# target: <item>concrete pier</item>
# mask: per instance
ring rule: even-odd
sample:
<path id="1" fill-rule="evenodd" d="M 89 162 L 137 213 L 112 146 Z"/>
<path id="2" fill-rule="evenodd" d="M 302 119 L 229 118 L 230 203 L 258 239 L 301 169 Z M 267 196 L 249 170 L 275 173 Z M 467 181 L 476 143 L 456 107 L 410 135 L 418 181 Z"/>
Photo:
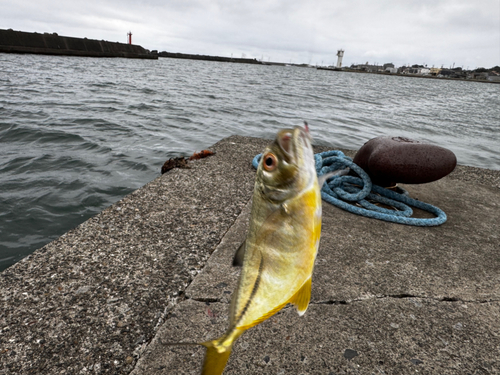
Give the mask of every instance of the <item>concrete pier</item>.
<path id="1" fill-rule="evenodd" d="M 231 267 L 232 255 L 244 238 L 248 223 L 255 172 L 250 161 L 270 141 L 233 135 L 214 145 L 215 156 L 191 162 L 191 169 L 174 169 L 151 182 L 0 274 L 0 374 L 197 374 L 200 370 L 205 348 L 165 346 L 166 342 L 207 340 L 220 336 L 227 327 L 229 302 L 240 269 Z M 404 226 L 356 216 L 324 203 L 322 238 L 313 278 L 312 301 L 304 317 L 298 317 L 294 308 L 287 307 L 270 319 L 246 332 L 236 343 L 225 374 L 500 374 L 500 272 L 499 233 L 500 171 L 459 166 L 449 176 L 430 184 L 405 186 L 411 196 L 440 207 L 448 214 L 448 220 L 443 226 L 428 228 Z"/>

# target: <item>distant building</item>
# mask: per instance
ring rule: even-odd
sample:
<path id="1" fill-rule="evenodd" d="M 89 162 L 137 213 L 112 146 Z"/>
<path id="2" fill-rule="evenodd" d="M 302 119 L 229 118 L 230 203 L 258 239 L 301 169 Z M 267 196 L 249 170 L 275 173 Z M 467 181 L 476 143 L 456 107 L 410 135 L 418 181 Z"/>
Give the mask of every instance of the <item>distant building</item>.
<path id="1" fill-rule="evenodd" d="M 451 69 L 442 68 L 444 69 L 440 69 L 440 71 L 438 75 L 438 77 L 442 77 L 451 78 L 453 71 L 451 71 Z"/>
<path id="2" fill-rule="evenodd" d="M 434 67 L 430 69 L 430 74 L 434 76 L 435 76 L 439 75 L 442 69 L 440 68 L 434 68 Z"/>
<path id="3" fill-rule="evenodd" d="M 492 72 L 471 72 L 467 77 L 468 79 L 481 80 L 485 80 L 495 82 L 500 82 L 500 74 L 494 71 L 490 71 Z"/>
<path id="4" fill-rule="evenodd" d="M 351 65 L 351 69 L 353 69 L 368 72 L 373 73 L 380 72 L 384 71 L 383 66 L 377 65 L 371 65 L 367 63 L 365 64 Z"/>
<path id="5" fill-rule="evenodd" d="M 397 70 L 399 74 L 408 74 L 408 67 L 404 66 L 400 67 Z"/>
<path id="6" fill-rule="evenodd" d="M 455 78 L 465 79 L 467 77 L 467 73 L 461 67 L 457 67 L 450 70 L 454 73 L 453 74 L 452 77 Z"/>
<path id="7" fill-rule="evenodd" d="M 396 69 L 393 63 L 387 63 L 383 65 L 383 70 L 386 72 L 390 72 L 388 73 L 394 74 L 398 72 L 398 71 L 397 67 Z"/>
<path id="8" fill-rule="evenodd" d="M 450 69 L 442 68 L 437 75 L 437 77 L 454 78 L 458 78 L 463 79 L 468 78 L 466 72 L 461 69 L 463 68 L 458 68 Z"/>
<path id="9" fill-rule="evenodd" d="M 462 67 L 438 68 L 434 67 L 430 68 L 425 65 L 416 64 L 409 66 L 402 66 L 396 69 L 393 63 L 388 63 L 381 65 L 372 65 L 367 62 L 366 64 L 352 64 L 349 69 L 373 73 L 378 73 L 405 74 L 419 76 L 432 76 L 442 78 L 467 79 L 488 81 L 493 82 L 500 82 L 500 66 L 496 66 L 490 69 L 478 68 L 473 71 L 464 70 Z"/>
<path id="10" fill-rule="evenodd" d="M 404 74 L 423 75 L 430 75 L 431 73 L 431 68 L 429 68 L 425 66 L 419 65 L 413 65 L 410 67 L 405 67 L 407 66 L 402 67 L 398 70 L 400 74 Z"/>
<path id="11" fill-rule="evenodd" d="M 496 82 L 500 82 L 500 74 L 490 74 L 487 79 L 489 81 Z"/>

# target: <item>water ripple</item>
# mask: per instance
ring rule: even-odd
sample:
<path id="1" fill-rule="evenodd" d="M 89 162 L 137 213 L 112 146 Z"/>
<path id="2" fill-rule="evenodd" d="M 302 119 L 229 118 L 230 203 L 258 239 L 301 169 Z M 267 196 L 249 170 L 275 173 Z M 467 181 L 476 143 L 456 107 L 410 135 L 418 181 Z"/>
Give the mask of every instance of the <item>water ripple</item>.
<path id="1" fill-rule="evenodd" d="M 441 145 L 455 151 L 460 163 L 487 168 L 500 169 L 499 150 L 500 104 L 497 86 L 467 82 L 423 80 L 325 71 L 292 67 L 263 66 L 169 59 L 152 60 L 94 59 L 73 57 L 0 54 L 0 175 L 2 183 L 0 191 L 0 271 L 159 175 L 160 167 L 166 159 L 203 149 L 232 134 L 271 138 L 279 128 L 309 122 L 316 143 L 331 147 L 358 148 L 369 139 L 379 135 L 404 136 Z"/>

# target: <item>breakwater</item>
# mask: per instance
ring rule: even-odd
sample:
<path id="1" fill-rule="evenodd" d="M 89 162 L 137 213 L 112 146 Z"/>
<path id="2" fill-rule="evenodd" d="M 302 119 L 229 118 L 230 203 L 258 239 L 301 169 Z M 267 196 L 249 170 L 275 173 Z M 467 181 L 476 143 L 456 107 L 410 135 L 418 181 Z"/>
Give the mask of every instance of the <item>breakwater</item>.
<path id="1" fill-rule="evenodd" d="M 249 64 L 263 64 L 256 59 L 244 58 L 239 58 L 215 56 L 206 55 L 190 54 L 178 53 L 174 53 L 163 51 L 158 54 L 160 57 L 181 59 L 198 60 L 212 61 L 223 62 L 244 63 Z"/>
<path id="2" fill-rule="evenodd" d="M 60 36 L 56 33 L 33 33 L 18 31 L 0 29 L 0 52 L 9 53 L 19 53 L 72 56 L 103 57 L 139 58 L 146 59 L 158 59 L 157 52 L 151 52 L 138 45 L 128 44 L 83 38 Z"/>

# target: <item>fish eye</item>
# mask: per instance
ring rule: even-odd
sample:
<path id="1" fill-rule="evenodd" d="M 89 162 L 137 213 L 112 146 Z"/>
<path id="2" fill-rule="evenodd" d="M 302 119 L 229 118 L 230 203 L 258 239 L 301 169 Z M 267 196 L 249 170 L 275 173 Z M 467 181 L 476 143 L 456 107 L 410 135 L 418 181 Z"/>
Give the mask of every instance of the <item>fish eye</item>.
<path id="1" fill-rule="evenodd" d="M 268 153 L 263 156 L 263 166 L 265 170 L 270 172 L 274 170 L 277 166 L 277 159 L 275 155 L 271 153 Z"/>

